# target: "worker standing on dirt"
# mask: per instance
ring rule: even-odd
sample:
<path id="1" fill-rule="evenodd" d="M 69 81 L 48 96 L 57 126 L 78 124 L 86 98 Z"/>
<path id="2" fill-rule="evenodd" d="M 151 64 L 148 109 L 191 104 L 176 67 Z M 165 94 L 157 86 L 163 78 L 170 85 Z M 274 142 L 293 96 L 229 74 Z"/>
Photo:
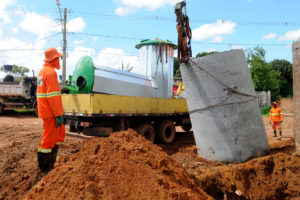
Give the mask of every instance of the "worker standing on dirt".
<path id="1" fill-rule="evenodd" d="M 39 167 L 41 171 L 46 173 L 53 169 L 56 161 L 57 154 L 59 146 L 58 147 L 59 143 L 64 142 L 65 136 L 65 130 L 62 117 L 63 111 L 62 101 L 60 93 L 59 85 L 56 71 L 54 69 L 60 70 L 60 64 L 59 59 L 63 55 L 55 48 L 51 47 L 46 50 L 45 53 L 44 65 L 38 76 L 37 81 L 38 84 L 37 89 L 37 94 L 38 110 L 39 118 L 43 118 L 43 137 L 37 153 L 38 163 Z"/>
<path id="2" fill-rule="evenodd" d="M 282 129 L 281 124 L 283 120 L 283 116 L 282 112 L 280 108 L 276 102 L 272 102 L 272 107 L 270 111 L 270 115 L 269 119 L 271 124 L 272 124 L 272 128 L 274 133 L 274 137 L 278 137 L 277 136 L 276 130 L 278 129 L 281 137 L 282 135 Z"/>

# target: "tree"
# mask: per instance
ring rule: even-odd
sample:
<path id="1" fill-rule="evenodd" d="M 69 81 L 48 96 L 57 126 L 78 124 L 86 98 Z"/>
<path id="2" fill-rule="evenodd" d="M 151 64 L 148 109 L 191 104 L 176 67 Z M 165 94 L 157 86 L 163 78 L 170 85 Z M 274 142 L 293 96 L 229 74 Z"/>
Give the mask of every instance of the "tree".
<path id="1" fill-rule="evenodd" d="M 280 72 L 276 70 L 273 70 L 271 64 L 267 63 L 265 60 L 265 50 L 258 46 L 253 49 L 248 50 L 247 55 L 247 61 L 250 66 L 250 72 L 254 86 L 256 91 L 266 91 L 270 90 L 271 92 L 272 97 L 272 101 L 277 100 L 280 94 L 280 82 L 279 80 L 280 76 Z"/>
<path id="2" fill-rule="evenodd" d="M 196 58 L 203 57 L 204 56 L 214 54 L 219 52 L 215 51 L 212 51 L 210 52 L 203 52 L 196 54 Z"/>
<path id="3" fill-rule="evenodd" d="M 276 70 L 280 72 L 280 79 L 279 77 L 280 83 L 280 96 L 285 97 L 294 95 L 293 94 L 293 80 L 292 69 L 292 65 L 289 61 L 285 60 L 276 59 L 271 62 L 270 63 L 273 70 Z"/>
<path id="4" fill-rule="evenodd" d="M 173 76 L 176 78 L 181 77 L 180 64 L 178 61 L 179 60 L 175 57 L 174 56 L 174 61 Z M 213 51 L 211 52 L 202 52 L 197 54 L 196 57 L 197 58 L 208 55 L 212 54 L 217 53 L 217 51 Z"/>
<path id="5" fill-rule="evenodd" d="M 22 76 L 23 77 L 27 75 L 25 74 L 29 72 L 29 69 L 26 67 L 20 66 L 14 64 L 12 68 L 12 73 L 14 73 Z M 4 71 L 4 67 L 2 66 L 0 69 L 2 71 Z"/>
<path id="6" fill-rule="evenodd" d="M 177 58 L 175 56 L 174 59 L 174 63 L 173 67 L 174 65 L 173 70 L 173 76 L 176 78 L 181 77 L 180 65 Z"/>

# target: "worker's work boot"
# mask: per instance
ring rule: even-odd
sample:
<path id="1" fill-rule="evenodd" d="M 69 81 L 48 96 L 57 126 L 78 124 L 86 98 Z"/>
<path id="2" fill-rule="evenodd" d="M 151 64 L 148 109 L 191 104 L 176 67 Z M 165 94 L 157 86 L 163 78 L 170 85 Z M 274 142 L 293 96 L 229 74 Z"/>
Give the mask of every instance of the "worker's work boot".
<path id="1" fill-rule="evenodd" d="M 50 156 L 52 154 L 48 153 L 37 152 L 37 154 L 39 169 L 44 173 L 48 173 L 50 170 L 49 166 Z"/>
<path id="2" fill-rule="evenodd" d="M 54 165 L 56 161 L 58 151 L 59 147 L 59 145 L 55 145 L 52 149 L 52 153 L 51 151 L 50 155 L 49 168 L 52 169 L 54 169 Z"/>
<path id="3" fill-rule="evenodd" d="M 275 129 L 274 131 L 274 136 L 272 137 L 277 137 L 277 134 Z"/>

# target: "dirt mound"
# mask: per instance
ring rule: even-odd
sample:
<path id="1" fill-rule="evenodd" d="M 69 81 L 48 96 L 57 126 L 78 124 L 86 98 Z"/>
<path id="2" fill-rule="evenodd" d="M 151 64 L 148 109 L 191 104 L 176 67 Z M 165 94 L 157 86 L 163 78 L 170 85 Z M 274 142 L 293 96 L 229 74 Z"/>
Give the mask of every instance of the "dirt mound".
<path id="1" fill-rule="evenodd" d="M 293 156 L 281 153 L 271 155 L 255 159 L 254 159 L 246 163 L 212 167 L 209 169 L 197 171 L 197 169 L 187 170 L 194 175 L 203 189 L 205 191 L 216 199 L 300 199 L 300 157 Z"/>
<path id="2" fill-rule="evenodd" d="M 41 180 L 24 199 L 140 199 L 211 199 L 195 182 L 186 172 L 182 166 L 170 157 L 159 147 L 149 142 L 132 130 L 112 134 L 109 138 L 95 138 L 83 144 L 80 150 L 77 154 L 72 155 L 70 159 L 64 163 L 58 163 L 58 166 Z"/>

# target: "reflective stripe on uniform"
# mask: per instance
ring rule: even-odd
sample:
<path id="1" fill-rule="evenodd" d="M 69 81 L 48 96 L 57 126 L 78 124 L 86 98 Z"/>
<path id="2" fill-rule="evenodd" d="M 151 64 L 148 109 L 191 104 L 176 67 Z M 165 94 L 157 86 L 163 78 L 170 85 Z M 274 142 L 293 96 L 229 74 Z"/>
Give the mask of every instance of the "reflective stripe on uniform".
<path id="1" fill-rule="evenodd" d="M 47 153 L 51 153 L 52 151 L 52 149 L 48 149 L 38 148 L 38 152 Z"/>
<path id="2" fill-rule="evenodd" d="M 270 113 L 272 114 L 270 115 L 274 115 L 277 116 L 282 114 L 283 113 L 277 114 Z"/>
<path id="3" fill-rule="evenodd" d="M 48 98 L 58 96 L 60 96 L 60 93 L 58 92 L 51 92 L 49 93 L 38 93 L 37 96 L 39 98 Z"/>

